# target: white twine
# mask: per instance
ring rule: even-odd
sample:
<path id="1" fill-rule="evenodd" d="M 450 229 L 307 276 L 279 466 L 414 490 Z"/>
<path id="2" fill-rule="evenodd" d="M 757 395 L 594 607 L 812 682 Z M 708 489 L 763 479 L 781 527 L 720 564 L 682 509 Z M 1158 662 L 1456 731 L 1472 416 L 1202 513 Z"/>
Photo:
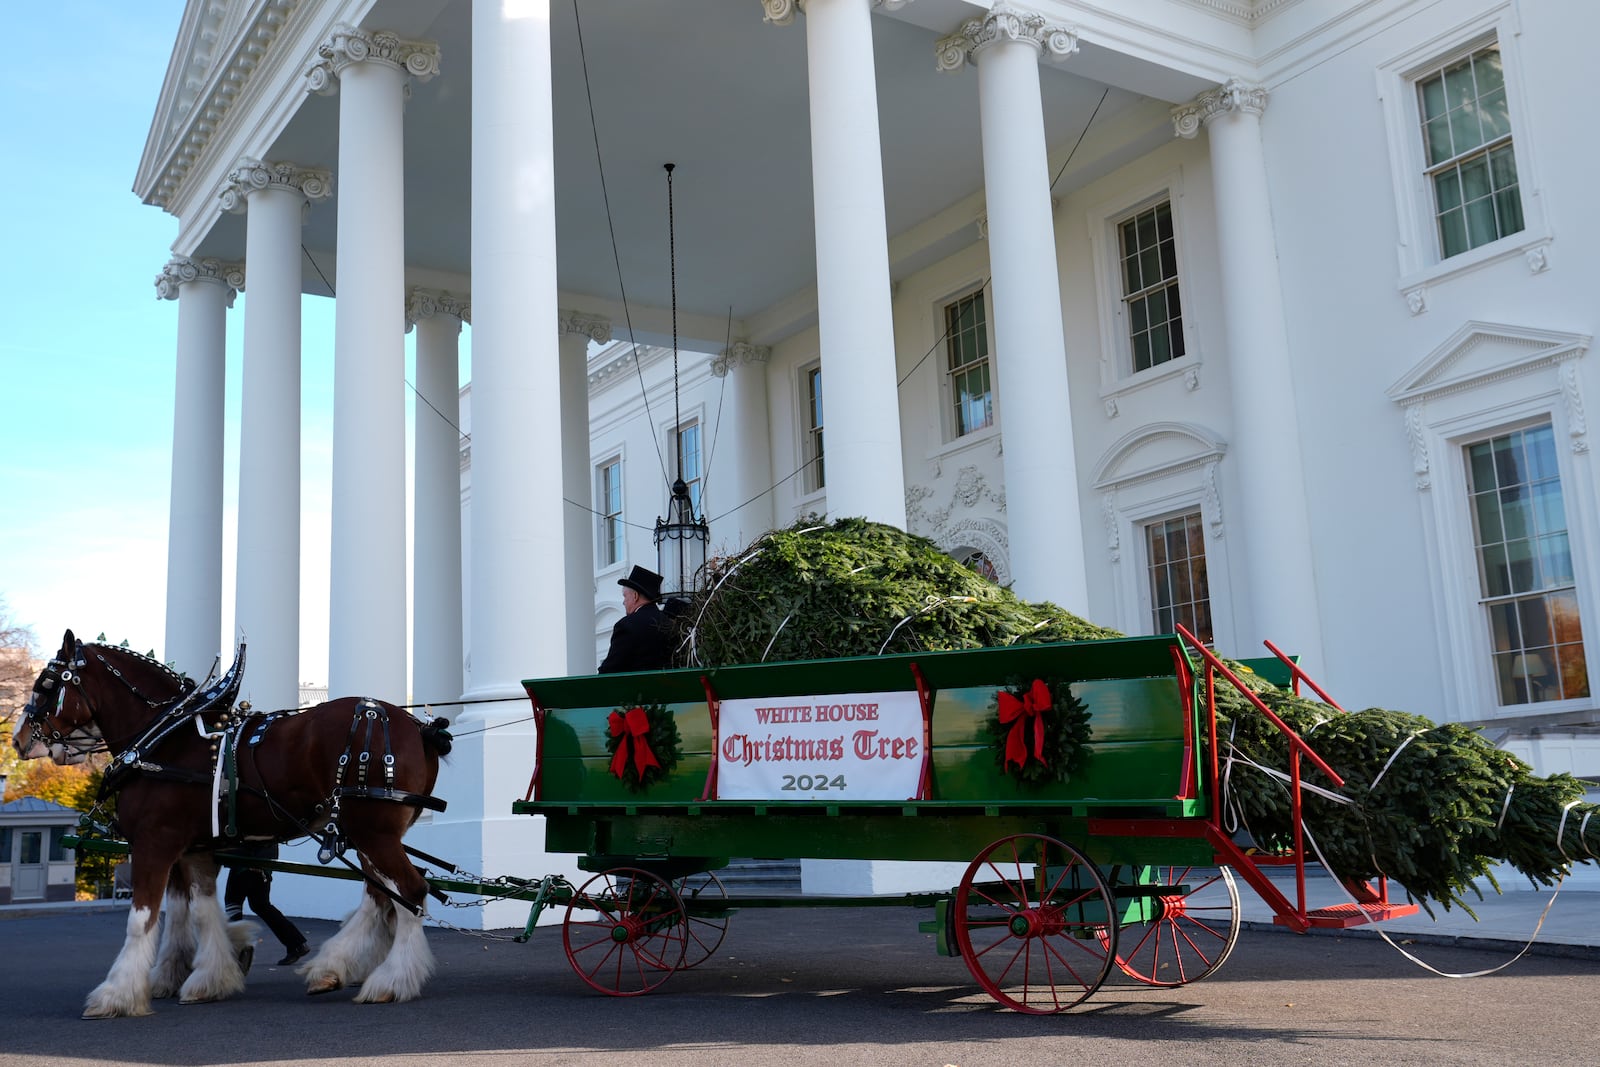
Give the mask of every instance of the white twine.
<path id="1" fill-rule="evenodd" d="M 1573 800 L 1564 806 L 1556 836 L 1556 845 L 1569 867 L 1573 861 L 1566 853 L 1562 843 L 1564 835 L 1564 829 L 1569 813 L 1582 800 Z"/>
<path id="2" fill-rule="evenodd" d="M 1579 836 L 1580 834 L 1580 842 L 1583 846 L 1586 854 L 1595 859 L 1595 853 L 1589 848 L 1587 841 L 1587 827 L 1589 820 L 1595 812 L 1592 808 L 1590 811 L 1586 813 L 1580 825 Z"/>
<path id="3" fill-rule="evenodd" d="M 1497 834 L 1502 829 L 1505 818 L 1508 811 L 1511 798 L 1514 791 L 1515 784 L 1513 781 L 1508 787 L 1499 817 L 1496 824 L 1496 828 Z"/>
<path id="4" fill-rule="evenodd" d="M 1410 742 L 1426 731 L 1418 730 L 1406 738 L 1395 750 L 1369 785 L 1369 791 L 1375 790 L 1379 782 L 1398 756 Z"/>

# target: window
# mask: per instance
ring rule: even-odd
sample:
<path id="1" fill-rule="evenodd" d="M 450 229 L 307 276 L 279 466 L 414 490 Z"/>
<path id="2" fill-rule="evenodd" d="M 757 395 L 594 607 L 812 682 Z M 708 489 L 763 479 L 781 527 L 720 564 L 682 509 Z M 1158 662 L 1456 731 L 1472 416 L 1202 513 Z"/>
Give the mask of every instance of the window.
<path id="1" fill-rule="evenodd" d="M 680 425 L 673 435 L 673 443 L 678 464 L 677 469 L 686 485 L 695 516 L 703 515 L 701 498 L 702 476 L 701 428 L 697 420 L 691 420 Z"/>
<path id="2" fill-rule="evenodd" d="M 48 854 L 50 862 L 64 862 L 69 856 L 63 839 L 69 831 L 66 827 L 55 827 L 50 829 L 49 849 Z"/>
<path id="3" fill-rule="evenodd" d="M 622 467 L 620 458 L 615 458 L 600 465 L 597 472 L 597 491 L 599 519 L 599 561 L 601 569 L 621 563 L 626 554 L 626 539 L 623 518 Z"/>
<path id="4" fill-rule="evenodd" d="M 1163 202 L 1118 224 L 1123 292 L 1135 373 L 1185 355 L 1179 293 L 1176 246 L 1170 201 Z"/>
<path id="5" fill-rule="evenodd" d="M 1155 633 L 1172 633 L 1180 623 L 1208 646 L 1214 644 L 1201 511 L 1195 511 L 1184 515 L 1148 523 L 1145 528 L 1153 628 Z"/>
<path id="6" fill-rule="evenodd" d="M 1546 424 L 1505 434 L 1465 446 L 1466 470 L 1474 520 L 1480 586 L 1490 628 L 1494 671 L 1502 706 L 1587 697 L 1590 691 L 1584 654 L 1572 554 L 1552 426 Z"/>
<path id="7" fill-rule="evenodd" d="M 1498 43 L 1494 43 L 1417 79 L 1426 170 L 1432 190 L 1442 259 L 1453 256 L 1523 230 L 1524 224 L 1504 73 Z"/>
<path id="8" fill-rule="evenodd" d="M 807 493 L 813 493 L 829 483 L 822 462 L 822 365 L 816 364 L 800 372 L 805 379 L 805 415 L 806 439 L 802 449 L 806 470 L 805 484 Z"/>
<path id="9" fill-rule="evenodd" d="M 999 584 L 999 572 L 995 564 L 987 554 L 981 550 L 974 549 L 961 552 L 958 556 L 958 561 L 964 566 L 972 570 L 982 577 L 991 582 Z"/>
<path id="10" fill-rule="evenodd" d="M 993 421 L 989 352 L 988 327 L 983 291 L 981 289 L 945 306 L 945 317 L 949 388 L 953 411 L 954 436 L 959 437 L 990 426 Z"/>

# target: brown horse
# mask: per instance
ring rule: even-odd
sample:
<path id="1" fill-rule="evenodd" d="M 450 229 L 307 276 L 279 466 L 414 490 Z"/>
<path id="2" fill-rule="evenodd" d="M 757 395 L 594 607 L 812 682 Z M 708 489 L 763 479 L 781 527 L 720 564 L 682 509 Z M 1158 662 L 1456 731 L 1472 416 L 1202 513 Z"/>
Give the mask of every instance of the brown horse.
<path id="1" fill-rule="evenodd" d="M 131 846 L 133 893 L 125 943 L 104 981 L 86 999 L 85 1018 L 149 1015 L 151 998 L 178 995 L 184 1003 L 224 999 L 244 989 L 235 941 L 254 930 L 230 930 L 217 898 L 218 851 L 237 841 L 317 837 L 328 859 L 354 850 L 367 885 L 360 904 L 333 938 L 297 969 L 313 994 L 361 982 L 357 1002 L 393 1002 L 417 998 L 434 965 L 420 925 L 429 886 L 405 853 L 401 838 L 425 807 L 444 807 L 429 795 L 450 742 L 444 719 L 424 722 L 384 702 L 346 697 L 300 711 L 241 716 L 232 711 L 244 654 L 220 683 L 203 689 L 152 659 L 119 647 L 78 642 L 69 629 L 57 654 L 39 675 L 13 741 L 23 759 L 48 755 L 66 764 L 103 745 L 114 757 L 105 777 L 118 798 L 115 825 Z M 156 930 L 164 893 L 168 914 L 158 946 Z"/>

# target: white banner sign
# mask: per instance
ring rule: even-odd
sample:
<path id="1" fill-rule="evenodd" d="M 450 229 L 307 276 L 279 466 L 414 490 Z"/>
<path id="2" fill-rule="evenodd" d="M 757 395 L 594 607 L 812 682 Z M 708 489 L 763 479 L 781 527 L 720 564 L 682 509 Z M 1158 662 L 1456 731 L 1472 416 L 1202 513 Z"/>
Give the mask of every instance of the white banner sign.
<path id="1" fill-rule="evenodd" d="M 893 692 L 776 698 L 728 699 L 719 704 L 717 794 L 719 799 L 762 800 L 909 800 L 917 796 L 925 754 L 921 704 L 917 692 Z"/>

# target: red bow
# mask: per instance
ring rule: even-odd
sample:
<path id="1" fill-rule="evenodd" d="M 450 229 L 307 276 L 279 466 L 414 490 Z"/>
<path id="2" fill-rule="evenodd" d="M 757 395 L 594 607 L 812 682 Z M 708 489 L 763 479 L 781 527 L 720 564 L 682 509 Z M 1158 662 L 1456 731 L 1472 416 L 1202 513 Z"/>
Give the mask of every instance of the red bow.
<path id="1" fill-rule="evenodd" d="M 1008 769 L 1013 762 L 1021 769 L 1029 758 L 1025 732 L 1028 719 L 1033 720 L 1033 757 L 1048 768 L 1048 763 L 1044 756 L 1044 728 L 1043 713 L 1053 708 L 1053 700 L 1048 684 L 1037 678 L 1021 699 L 1007 690 L 998 694 L 999 721 L 1003 724 L 1012 723 L 1008 734 L 1003 768 Z"/>
<path id="2" fill-rule="evenodd" d="M 617 711 L 611 712 L 608 718 L 609 734 L 619 739 L 610 767 L 611 774 L 620 779 L 624 778 L 630 747 L 636 773 L 641 783 L 647 768 L 661 766 L 646 742 L 650 727 L 646 711 L 641 707 L 633 707 L 624 715 Z"/>

